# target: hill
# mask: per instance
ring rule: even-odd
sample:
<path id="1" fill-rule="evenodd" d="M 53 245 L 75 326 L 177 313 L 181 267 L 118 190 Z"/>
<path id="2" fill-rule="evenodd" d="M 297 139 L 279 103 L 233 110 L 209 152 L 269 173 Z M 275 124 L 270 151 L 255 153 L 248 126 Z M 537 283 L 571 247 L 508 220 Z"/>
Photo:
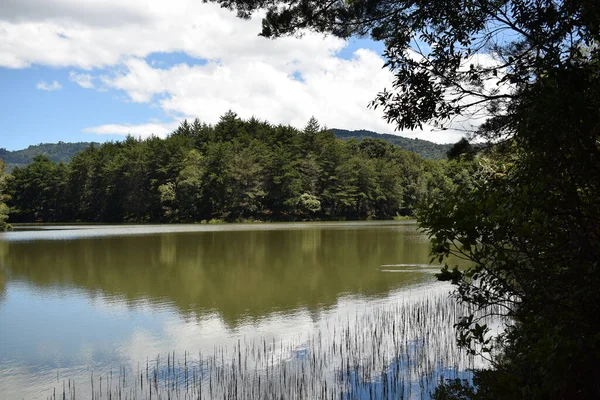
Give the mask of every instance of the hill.
<path id="1" fill-rule="evenodd" d="M 366 130 L 360 130 L 352 131 L 341 129 L 331 129 L 338 138 L 345 140 L 355 139 L 360 141 L 365 138 L 375 138 L 382 139 L 391 144 L 396 145 L 406 150 L 415 152 L 425 159 L 442 159 L 446 158 L 446 153 L 452 146 L 452 144 L 438 144 L 428 141 L 420 139 L 412 139 L 400 136 L 389 134 L 382 134 Z"/>
<path id="2" fill-rule="evenodd" d="M 34 156 L 40 154 L 44 154 L 50 158 L 53 162 L 68 162 L 77 154 L 93 143 L 88 142 L 66 143 L 61 141 L 57 143 L 41 143 L 37 145 L 32 145 L 23 150 L 10 151 L 0 147 L 0 157 L 7 165 L 9 171 L 18 166 L 24 166 L 32 162 Z"/>
<path id="3" fill-rule="evenodd" d="M 41 143 L 37 145 L 32 145 L 23 150 L 10 151 L 0 147 L 0 157 L 7 165 L 9 171 L 18 166 L 24 166 L 30 163 L 35 155 L 42 154 L 46 154 L 53 162 L 68 162 L 77 154 L 93 143 L 88 142 L 66 143 L 61 141 L 57 143 Z M 331 129 L 337 138 L 345 140 L 355 139 L 359 141 L 365 138 L 375 138 L 382 139 L 391 144 L 396 145 L 406 150 L 415 152 L 425 159 L 441 159 L 446 158 L 446 152 L 451 148 L 452 144 L 437 144 L 429 141 L 418 139 L 412 139 L 400 136 L 389 134 L 382 134 L 366 130 L 360 130 L 352 131 L 341 129 Z"/>

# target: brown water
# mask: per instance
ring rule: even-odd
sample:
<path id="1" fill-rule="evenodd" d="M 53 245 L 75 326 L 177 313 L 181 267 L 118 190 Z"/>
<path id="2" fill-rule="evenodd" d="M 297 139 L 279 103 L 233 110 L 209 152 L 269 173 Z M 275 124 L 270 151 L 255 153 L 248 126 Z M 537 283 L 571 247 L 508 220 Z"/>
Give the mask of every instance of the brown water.
<path id="1" fill-rule="evenodd" d="M 0 234 L 0 398 L 48 398 L 57 389 L 62 398 L 63 381 L 74 380 L 81 389 L 76 398 L 91 398 L 90 382 L 96 377 L 125 368 L 131 370 L 161 355 L 174 352 L 178 355 L 208 353 L 244 342 L 293 344 L 305 348 L 316 335 L 324 335 L 360 315 L 366 318 L 409 299 L 447 292 L 448 287 L 437 283 L 433 275 L 440 267 L 429 264 L 429 242 L 412 223 L 364 223 L 140 226 L 56 226 Z"/>

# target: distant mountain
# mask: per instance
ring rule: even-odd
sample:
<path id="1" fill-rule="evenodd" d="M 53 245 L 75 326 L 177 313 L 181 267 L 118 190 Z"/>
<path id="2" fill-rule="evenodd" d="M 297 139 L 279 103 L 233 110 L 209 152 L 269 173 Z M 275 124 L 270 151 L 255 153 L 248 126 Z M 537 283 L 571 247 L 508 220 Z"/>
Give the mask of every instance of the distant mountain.
<path id="1" fill-rule="evenodd" d="M 69 162 L 71 158 L 93 143 L 87 142 L 70 143 L 60 142 L 57 143 L 41 143 L 37 145 L 32 145 L 23 150 L 9 151 L 3 148 L 0 148 L 0 157 L 7 165 L 9 171 L 19 166 L 24 166 L 32 162 L 34 156 L 40 154 L 44 154 L 55 162 Z"/>
<path id="2" fill-rule="evenodd" d="M 389 134 L 382 134 L 366 130 L 360 130 L 352 131 L 341 129 L 331 129 L 338 138 L 345 140 L 355 139 L 360 141 L 365 138 L 375 138 L 382 139 L 391 144 L 396 145 L 406 150 L 415 152 L 425 159 L 442 159 L 446 158 L 446 153 L 452 146 L 452 144 L 436 144 L 436 143 L 420 139 L 412 139 L 400 136 Z"/>
<path id="3" fill-rule="evenodd" d="M 7 165 L 9 171 L 18 166 L 24 166 L 30 163 L 35 155 L 42 154 L 46 155 L 55 162 L 68 162 L 77 154 L 89 146 L 92 142 L 83 142 L 71 143 L 60 142 L 56 143 L 41 143 L 37 145 L 32 145 L 23 150 L 9 151 L 0 147 L 0 157 Z M 375 138 L 382 139 L 391 144 L 399 146 L 406 150 L 415 152 L 425 159 L 441 159 L 446 158 L 446 152 L 453 146 L 450 144 L 437 144 L 429 141 L 418 139 L 412 139 L 400 136 L 389 134 L 381 134 L 366 130 L 360 130 L 352 131 L 341 129 L 331 129 L 335 136 L 341 139 L 346 140 L 355 139 L 360 141 L 365 138 Z"/>

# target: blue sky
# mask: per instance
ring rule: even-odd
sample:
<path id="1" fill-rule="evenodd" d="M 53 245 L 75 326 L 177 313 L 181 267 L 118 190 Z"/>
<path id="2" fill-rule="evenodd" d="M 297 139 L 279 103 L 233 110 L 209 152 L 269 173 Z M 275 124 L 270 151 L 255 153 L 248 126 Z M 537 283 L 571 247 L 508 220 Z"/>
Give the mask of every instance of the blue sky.
<path id="1" fill-rule="evenodd" d="M 395 128 L 382 120 L 380 112 L 368 109 L 367 104 L 381 89 L 391 86 L 392 74 L 383 67 L 382 44 L 366 39 L 341 40 L 310 33 L 301 38 L 270 40 L 258 37 L 260 18 L 244 21 L 213 4 L 205 4 L 196 0 L 174 0 L 170 2 L 133 0 L 125 4 L 118 0 L 8 0 L 0 12 L 0 106 L 1 113 L 0 147 L 15 150 L 43 142 L 120 140 L 127 134 L 142 137 L 167 135 L 185 118 L 199 118 L 202 122 L 215 123 L 229 108 L 245 119 L 253 116 L 273 122 L 301 127 L 314 115 L 324 126 L 350 129 L 367 129 L 392 134 Z M 433 132 L 427 126 L 422 132 L 401 132 L 403 136 L 423 138 L 440 142 L 453 142 L 459 137 L 451 132 Z"/>
<path id="2" fill-rule="evenodd" d="M 112 91 L 102 92 L 82 88 L 68 79 L 69 70 L 36 66 L 24 69 L 14 69 L 0 68 L 0 84 L 4 89 L 0 97 L 0 108 L 4 114 L 0 128 L 0 146 L 12 150 L 21 149 L 33 144 L 63 141 L 67 142 L 86 141 L 118 140 L 121 136 L 115 134 L 100 138 L 97 134 L 82 132 L 87 127 L 101 125 L 107 121 L 119 123 L 142 123 L 153 118 L 164 118 L 164 113 L 160 109 L 149 107 L 145 104 L 138 104 L 120 100 L 121 94 Z M 49 91 L 37 89 L 36 85 L 40 82 L 54 82 L 60 82 L 62 89 Z"/>

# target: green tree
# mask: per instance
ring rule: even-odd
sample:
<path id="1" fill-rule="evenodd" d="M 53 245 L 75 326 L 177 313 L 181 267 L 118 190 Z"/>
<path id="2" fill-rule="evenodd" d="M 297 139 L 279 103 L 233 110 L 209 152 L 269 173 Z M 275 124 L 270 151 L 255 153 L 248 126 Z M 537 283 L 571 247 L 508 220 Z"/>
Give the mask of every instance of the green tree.
<path id="1" fill-rule="evenodd" d="M 566 68 L 542 76 L 522 95 L 513 139 L 478 160 L 480 165 L 471 184 L 458 186 L 443 199 L 439 199 L 420 217 L 434 239 L 435 253 L 441 257 L 450 253 L 457 253 L 477 263 L 467 271 L 446 268 L 439 277 L 457 283 L 459 299 L 475 305 L 486 312 L 499 312 L 511 318 L 505 333 L 496 338 L 502 356 L 494 359 L 497 369 L 496 375 L 480 381 L 491 398 L 593 398 L 599 396 L 597 357 L 600 351 L 599 331 L 600 296 L 597 290 L 600 279 L 597 268 L 600 257 L 600 184 L 597 177 L 600 172 L 599 126 L 600 122 L 599 64 L 596 59 L 572 69 Z M 460 321 L 461 341 L 466 347 L 494 354 L 486 326 L 472 314 Z"/>
<path id="2" fill-rule="evenodd" d="M 204 166 L 204 176 L 202 180 L 203 211 L 209 218 L 225 218 L 226 206 L 231 186 L 231 175 L 232 159 L 233 155 L 231 142 L 219 142 L 208 143 L 206 151 Z M 230 131 L 230 134 L 234 135 L 236 131 Z"/>
<path id="3" fill-rule="evenodd" d="M 378 189 L 375 198 L 375 211 L 377 218 L 381 219 L 388 218 L 398 215 L 403 206 L 404 188 L 400 164 L 396 162 L 392 156 L 390 159 L 382 159 L 374 160 L 376 175 L 377 173 Z"/>
<path id="4" fill-rule="evenodd" d="M 98 221 L 100 216 L 101 204 L 101 199 L 99 191 L 101 189 L 100 182 L 101 167 L 99 159 L 101 154 L 95 145 L 91 145 L 74 157 L 70 164 L 70 172 L 68 180 L 68 186 L 67 195 L 73 211 L 71 216 L 73 220 L 84 221 Z"/>
<path id="5" fill-rule="evenodd" d="M 194 137 L 190 137 L 174 133 L 165 139 L 154 137 L 149 138 L 143 144 L 146 161 L 147 175 L 149 182 L 149 196 L 146 201 L 148 203 L 147 214 L 148 219 L 154 221 L 158 220 L 169 221 L 177 221 L 176 210 L 171 208 L 177 205 L 173 203 L 167 204 L 165 201 L 168 191 L 164 190 L 169 188 L 176 192 L 176 179 L 182 168 L 184 168 L 186 156 L 193 147 Z M 198 122 L 196 119 L 190 128 L 193 130 L 197 127 Z"/>
<path id="6" fill-rule="evenodd" d="M 319 138 L 321 142 L 321 151 L 319 155 L 319 167 L 321 171 L 319 186 L 319 196 L 321 199 L 321 206 L 327 217 L 332 218 L 336 218 L 343 208 L 351 205 L 350 193 L 348 193 L 345 173 L 349 171 L 346 165 L 349 156 L 346 145 L 341 142 L 336 140 L 333 136 L 325 134 Z"/>
<path id="7" fill-rule="evenodd" d="M 5 174 L 5 165 L 1 158 L 0 160 L 0 231 L 5 231 L 11 229 L 11 225 L 7 221 L 9 217 L 9 209 L 5 202 L 8 200 L 8 196 L 6 193 L 7 178 L 8 180 L 7 174 Z"/>
<path id="8" fill-rule="evenodd" d="M 462 138 L 461 140 L 456 143 L 448 150 L 447 154 L 447 158 L 453 160 L 463 158 L 468 160 L 472 160 L 475 153 L 473 147 L 466 138 Z"/>
<path id="9" fill-rule="evenodd" d="M 111 181 L 109 186 L 113 201 L 118 205 L 115 209 L 116 214 L 111 214 L 121 220 L 129 222 L 142 222 L 147 220 L 148 212 L 151 202 L 152 194 L 150 186 L 150 173 L 148 152 L 145 143 L 130 136 L 121 144 L 118 154 L 111 161 L 108 166 Z"/>
<path id="10" fill-rule="evenodd" d="M 303 130 L 303 140 L 302 147 L 303 151 L 308 152 L 316 152 L 315 143 L 315 137 L 321 130 L 320 124 L 314 116 L 309 119 L 309 120 Z"/>
<path id="11" fill-rule="evenodd" d="M 188 154 L 183 163 L 184 166 L 179 173 L 176 181 L 175 198 L 177 201 L 177 212 L 179 219 L 183 221 L 198 221 L 201 217 L 203 184 L 202 179 L 205 173 L 205 161 L 202 156 L 197 150 L 193 149 Z M 169 187 L 161 190 L 161 199 L 167 208 L 174 200 L 171 193 L 173 184 L 169 181 Z M 172 208 L 166 209 L 167 213 L 173 213 Z"/>
<path id="12" fill-rule="evenodd" d="M 37 221 L 50 222 L 64 220 L 66 204 L 65 199 L 65 186 L 68 176 L 68 170 L 65 164 L 52 162 L 46 155 L 36 155 L 32 163 L 23 168 L 15 168 L 9 183 L 10 204 L 16 221 L 33 222 Z"/>
<path id="13" fill-rule="evenodd" d="M 232 169 L 231 171 L 232 183 L 230 198 L 228 202 L 229 213 L 228 218 L 234 220 L 253 217 L 259 215 L 262 211 L 264 199 L 266 195 L 264 173 L 265 167 L 265 163 L 264 159 L 266 151 L 263 145 L 258 142 L 253 142 L 252 146 L 239 148 L 235 153 L 232 160 Z"/>
<path id="14" fill-rule="evenodd" d="M 244 126 L 243 121 L 239 118 L 235 112 L 230 110 L 220 117 L 219 123 L 214 127 L 214 133 L 217 140 L 226 142 L 230 142 L 237 137 L 244 135 Z"/>
<path id="15" fill-rule="evenodd" d="M 276 218 L 282 218 L 287 219 L 292 214 L 298 198 L 301 193 L 301 178 L 298 166 L 297 155 L 292 151 L 293 147 L 285 146 L 280 142 L 271 152 L 266 167 L 266 181 L 265 185 L 267 193 L 265 202 Z"/>
<path id="16" fill-rule="evenodd" d="M 311 194 L 303 193 L 299 198 L 296 207 L 296 213 L 299 217 L 304 218 L 309 218 L 314 215 L 321 211 L 321 203 L 317 197 Z"/>

